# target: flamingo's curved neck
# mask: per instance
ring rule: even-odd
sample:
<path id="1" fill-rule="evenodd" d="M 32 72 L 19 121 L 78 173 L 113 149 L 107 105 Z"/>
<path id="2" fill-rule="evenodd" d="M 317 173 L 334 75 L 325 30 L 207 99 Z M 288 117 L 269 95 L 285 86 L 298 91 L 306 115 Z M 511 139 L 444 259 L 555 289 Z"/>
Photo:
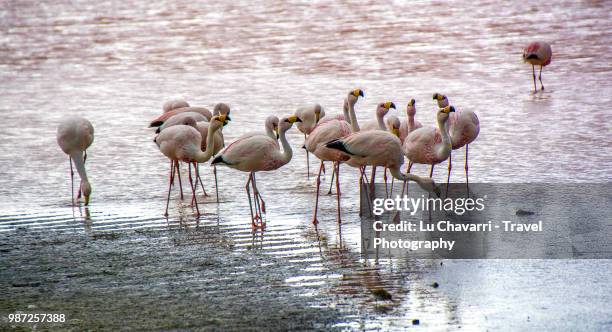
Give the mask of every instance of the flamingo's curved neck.
<path id="1" fill-rule="evenodd" d="M 275 140 L 277 140 L 276 135 L 273 130 L 272 125 L 268 123 L 266 123 L 265 127 L 266 135 Z"/>
<path id="2" fill-rule="evenodd" d="M 397 179 L 403 181 L 413 181 L 417 183 L 420 187 L 426 190 L 430 190 L 428 188 L 427 179 L 409 173 L 405 174 L 400 171 L 399 166 L 396 167 L 390 168 L 389 169 L 389 170 L 392 176 Z"/>
<path id="3" fill-rule="evenodd" d="M 210 123 L 208 129 L 206 140 L 206 148 L 204 152 L 200 151 L 197 152 L 196 161 L 199 163 L 203 163 L 207 161 L 212 157 L 214 150 L 214 134 L 219 128 L 220 127 L 214 128 L 213 127 L 212 123 Z M 201 147 L 198 147 L 198 151 L 200 148 Z"/>
<path id="4" fill-rule="evenodd" d="M 349 123 L 350 125 L 351 121 L 349 112 L 349 108 L 347 99 L 345 97 L 343 105 L 343 112 L 345 121 Z"/>
<path id="5" fill-rule="evenodd" d="M 83 152 L 77 152 L 70 155 L 72 160 L 73 160 L 75 166 L 80 177 L 83 182 L 89 182 L 88 179 L 84 164 L 84 157 Z"/>
<path id="6" fill-rule="evenodd" d="M 282 157 L 282 159 L 285 164 L 289 162 L 292 158 L 292 149 L 286 138 L 286 132 L 288 129 L 286 130 L 282 130 L 280 133 L 280 141 L 283 148 Z"/>
<path id="7" fill-rule="evenodd" d="M 348 106 L 348 110 L 350 119 L 350 124 L 353 132 L 359 132 L 360 130 L 357 120 L 354 110 L 354 103 L 352 103 L 347 101 Z"/>
<path id="8" fill-rule="evenodd" d="M 450 137 L 448 131 L 448 117 L 444 120 L 438 120 L 438 126 L 440 130 L 442 141 L 442 145 L 438 151 L 439 156 L 442 157 L 439 159 L 445 159 L 450 153 L 452 149 L 452 145 Z"/>
<path id="9" fill-rule="evenodd" d="M 407 114 L 408 124 L 409 129 L 410 129 L 414 128 L 415 124 L 415 122 L 414 115 Z"/>
<path id="10" fill-rule="evenodd" d="M 378 124 L 380 130 L 387 131 L 387 128 L 384 122 L 384 114 L 378 112 L 378 110 L 377 108 L 376 116 Z"/>

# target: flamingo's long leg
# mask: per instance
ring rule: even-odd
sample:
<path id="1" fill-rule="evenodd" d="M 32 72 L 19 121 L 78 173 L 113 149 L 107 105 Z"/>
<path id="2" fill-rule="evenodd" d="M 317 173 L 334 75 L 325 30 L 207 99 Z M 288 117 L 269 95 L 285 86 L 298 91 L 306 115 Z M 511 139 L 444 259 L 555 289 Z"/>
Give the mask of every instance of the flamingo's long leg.
<path id="1" fill-rule="evenodd" d="M 310 166 L 309 159 L 309 153 L 307 149 L 306 150 L 306 155 L 307 171 L 307 177 L 309 178 L 310 173 L 309 172 L 309 164 Z M 306 142 L 307 137 L 306 133 L 305 135 L 304 133 L 304 139 Z"/>
<path id="2" fill-rule="evenodd" d="M 253 209 L 252 203 L 251 200 L 250 184 L 252 180 L 252 175 L 253 175 L 252 171 L 249 175 L 248 180 L 245 187 L 247 192 L 247 195 L 249 203 L 251 217 L 252 223 L 252 228 L 254 229 L 257 227 L 254 220 Z"/>
<path id="3" fill-rule="evenodd" d="M 536 78 L 535 71 L 535 65 L 532 65 L 532 71 L 534 87 L 534 92 L 537 92 Z"/>
<path id="4" fill-rule="evenodd" d="M 263 212 L 264 214 L 266 213 L 265 202 L 262 197 L 257 187 L 256 179 L 256 175 L 254 172 L 253 177 L 253 181 L 252 181 L 256 195 L 259 200 L 259 203 L 258 203 L 261 209 L 260 213 Z"/>
<path id="5" fill-rule="evenodd" d="M 172 184 L 174 180 L 174 174 L 175 176 L 174 167 L 174 162 L 175 161 L 171 160 L 170 167 L 170 171 L 169 182 L 167 198 L 167 202 L 165 211 L 164 216 L 168 217 L 168 209 L 170 197 L 171 190 Z"/>
<path id="6" fill-rule="evenodd" d="M 544 86 L 542 82 L 542 77 L 541 77 L 543 66 L 540 66 L 539 76 L 539 80 L 541 84 L 541 89 L 544 90 Z"/>
<path id="7" fill-rule="evenodd" d="M 469 195 L 469 176 L 468 167 L 468 158 L 469 144 L 466 144 L 466 148 L 465 163 L 466 184 L 466 185 L 468 192 L 468 197 Z"/>
<path id="8" fill-rule="evenodd" d="M 376 166 L 372 166 L 371 172 L 370 183 L 370 193 L 375 193 L 375 182 L 376 170 Z"/>
<path id="9" fill-rule="evenodd" d="M 429 176 L 431 179 L 433 175 L 434 166 L 432 163 Z"/>
<path id="10" fill-rule="evenodd" d="M 217 172 L 216 165 L 214 165 L 213 168 L 213 172 L 215 181 L 215 185 L 216 197 L 217 205 L 219 202 L 219 194 L 218 187 Z"/>
<path id="11" fill-rule="evenodd" d="M 192 191 L 192 195 L 193 201 L 195 202 L 196 212 L 197 210 L 197 215 L 200 216 L 200 213 L 196 196 L 196 188 L 192 178 L 191 170 L 191 166 L 189 169 L 189 180 Z M 194 172 L 197 170 L 195 170 L 197 162 L 194 162 Z M 191 164 L 192 163 L 188 164 L 191 165 Z"/>
<path id="12" fill-rule="evenodd" d="M 360 173 L 360 177 L 358 182 L 358 186 L 360 191 L 360 196 L 361 194 L 361 190 L 363 190 L 363 173 L 365 170 L 365 166 L 360 166 L 359 169 Z M 363 211 L 361 203 L 359 206 L 359 216 L 361 216 L 363 215 Z"/>
<path id="13" fill-rule="evenodd" d="M 337 199 L 337 221 L 339 225 L 341 222 L 341 208 L 340 199 L 341 193 L 340 188 L 339 175 L 340 163 L 338 160 L 335 164 L 336 181 Z"/>
<path id="14" fill-rule="evenodd" d="M 446 191 L 445 196 L 448 196 L 448 192 L 450 184 L 450 180 L 452 165 L 452 150 L 451 153 L 449 155 L 448 169 L 447 180 Z"/>
<path id="15" fill-rule="evenodd" d="M 389 196 L 389 193 L 387 183 L 387 167 L 384 167 L 383 179 L 384 179 L 385 186 L 386 198 L 390 197 Z"/>
<path id="16" fill-rule="evenodd" d="M 176 174 L 178 175 L 180 191 L 180 199 L 183 200 L 184 198 L 182 184 L 181 176 L 180 171 L 180 162 L 177 160 L 175 164 L 176 168 Z"/>
<path id="17" fill-rule="evenodd" d="M 256 176 L 253 172 L 251 184 L 254 192 L 253 197 L 254 195 L 255 215 L 255 219 L 260 221 L 260 224 L 264 223 L 263 222 L 263 215 L 261 212 L 261 205 L 260 203 L 261 197 L 259 193 L 258 189 L 256 185 Z"/>
<path id="18" fill-rule="evenodd" d="M 365 168 L 364 166 L 361 170 L 362 184 L 362 189 L 360 190 L 364 190 L 366 195 L 366 200 L 368 205 L 370 217 L 371 215 L 372 217 L 371 196 L 369 192 L 369 183 L 367 179 L 367 175 L 365 173 Z"/>
<path id="19" fill-rule="evenodd" d="M 404 186 L 407 192 L 408 191 L 409 181 L 404 181 L 402 188 L 402 196 L 403 198 Z M 413 166 L 413 162 L 409 161 L 407 169 L 407 174 L 410 174 L 412 166 Z"/>
<path id="20" fill-rule="evenodd" d="M 72 205 L 75 205 L 74 194 L 74 173 L 72 163 L 72 159 L 69 155 L 70 174 L 71 180 L 71 195 Z"/>
<path id="21" fill-rule="evenodd" d="M 80 199 L 82 195 L 81 190 L 81 185 L 82 181 L 80 181 L 78 190 L 77 199 L 77 200 Z M 87 153 L 85 149 L 84 153 L 84 157 L 83 164 L 85 164 L 87 159 Z"/>
<path id="22" fill-rule="evenodd" d="M 196 189 L 197 187 L 197 183 L 199 182 L 201 186 L 204 193 L 204 196 L 207 197 L 208 195 L 204 187 L 199 170 L 199 164 L 196 163 L 196 169 L 195 171 L 197 176 Z"/>
<path id="23" fill-rule="evenodd" d="M 323 162 L 322 160 L 321 162 L 317 176 L 316 185 L 317 185 L 316 194 L 315 207 L 314 211 L 314 215 L 312 223 L 315 225 L 317 225 L 319 221 L 318 221 L 317 217 L 318 207 L 319 196 L 320 188 L 320 184 L 321 180 L 320 179 L 322 171 L 324 167 Z"/>
<path id="24" fill-rule="evenodd" d="M 332 175 L 330 183 L 330 186 L 327 195 L 332 195 L 332 189 L 334 182 L 334 178 L 336 173 L 336 169 L 335 164 L 337 162 L 332 162 Z"/>

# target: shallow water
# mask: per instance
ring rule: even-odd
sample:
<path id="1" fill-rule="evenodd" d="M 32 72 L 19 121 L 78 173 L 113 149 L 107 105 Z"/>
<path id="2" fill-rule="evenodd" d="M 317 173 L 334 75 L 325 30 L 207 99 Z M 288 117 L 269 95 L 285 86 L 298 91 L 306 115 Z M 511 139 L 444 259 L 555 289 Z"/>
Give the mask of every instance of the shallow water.
<path id="1" fill-rule="evenodd" d="M 169 219 L 162 218 L 165 201 L 168 162 L 157 149 L 147 122 L 160 113 L 163 101 L 179 96 L 200 107 L 222 101 L 231 105 L 233 122 L 223 131 L 228 142 L 247 131 L 259 130 L 267 114 L 286 115 L 302 104 L 320 102 L 329 114 L 339 114 L 343 96 L 353 87 L 363 87 L 367 96 L 355 106 L 361 121 L 372 118 L 376 103 L 393 100 L 403 114 L 408 99 L 417 99 L 417 117 L 423 124 L 433 124 L 433 92 L 446 93 L 455 106 L 476 111 L 481 121 L 481 134 L 470 148 L 470 180 L 474 182 L 608 182 L 612 168 L 609 112 L 606 108 L 612 100 L 610 36 L 612 3 L 604 1 L 530 3 L 468 2 L 351 2 L 332 4 L 290 1 L 193 3 L 185 0 L 154 4 L 146 1 L 60 1 L 52 3 L 0 2 L 0 79 L 3 129 L 0 133 L 0 235 L 7 247 L 1 254 L 5 284 L 19 278 L 16 256 L 37 254 L 24 249 L 40 241 L 61 238 L 79 244 L 106 232 L 137 240 L 140 232 L 161 232 L 163 248 L 181 249 L 169 234 L 175 234 L 204 257 L 242 256 L 235 268 L 279 276 L 277 287 L 290 287 L 285 296 L 305 295 L 304 308 L 324 307 L 335 314 L 323 326 L 358 328 L 402 328 L 418 317 L 425 328 L 446 326 L 519 328 L 564 327 L 571 321 L 575 328 L 601 329 L 611 323 L 603 311 L 611 299 L 597 290 L 610 289 L 610 261 L 456 261 L 364 262 L 359 260 L 359 227 L 356 171 L 345 166 L 341 169 L 343 221 L 341 233 L 335 221 L 335 197 L 322 196 L 319 233 L 310 225 L 315 179 L 307 179 L 301 134 L 292 129 L 288 137 L 295 149 L 292 163 L 275 172 L 258 174 L 258 184 L 268 204 L 268 228 L 257 246 L 253 244 L 244 189 L 247 175 L 220 167 L 221 204 L 215 205 L 213 197 L 201 198 L 203 214 L 197 225 L 192 209 L 173 195 Z M 71 209 L 67 159 L 55 142 L 57 120 L 67 114 L 81 114 L 93 122 L 96 138 L 88 154 L 87 170 L 94 189 L 90 209 Z M 554 62 L 544 69 L 545 92 L 532 94 L 531 68 L 521 62 L 522 46 L 533 38 L 552 42 Z M 262 253 L 278 264 L 268 271 L 254 270 L 250 258 Z M 100 284 L 48 283 L 37 287 L 45 289 L 96 289 Z M 394 297 L 383 310 L 370 291 L 385 287 Z M 463 150 L 454 154 L 453 182 L 463 181 Z M 21 309 L 15 302 L 23 288 L 8 287 L 14 291 L 0 309 L 7 312 Z M 224 298 L 223 287 L 200 290 L 211 298 Z M 218 231 L 203 237 L 191 237 L 189 232 L 212 227 Z M 445 163 L 437 168 L 435 180 L 445 181 Z M 151 243 L 135 241 L 134 246 L 149 252 Z M 237 301 L 244 307 L 254 303 L 254 295 Z M 108 286 L 115 277 L 107 275 L 97 282 Z M 204 178 L 211 184 L 210 167 L 203 166 Z M 43 302 L 22 292 L 22 301 Z M 108 251 L 123 244 L 111 238 Z M 206 243 L 232 243 L 216 249 Z M 435 279 L 443 286 L 435 290 L 429 286 Z M 426 167 L 416 167 L 415 173 L 426 174 Z M 129 287 L 124 279 L 117 278 L 119 285 Z M 144 301 L 146 295 L 134 295 L 134 299 Z M 206 303 L 206 296 L 192 303 Z M 36 264 L 28 273 L 37 275 Z"/>

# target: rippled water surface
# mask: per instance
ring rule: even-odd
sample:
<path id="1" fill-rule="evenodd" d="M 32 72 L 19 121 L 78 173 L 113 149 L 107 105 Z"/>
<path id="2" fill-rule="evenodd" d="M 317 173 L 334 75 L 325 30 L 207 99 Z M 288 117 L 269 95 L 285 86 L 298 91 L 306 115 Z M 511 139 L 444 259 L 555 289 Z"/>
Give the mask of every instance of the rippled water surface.
<path id="1" fill-rule="evenodd" d="M 196 219 L 190 206 L 173 195 L 169 219 L 162 218 L 169 162 L 156 148 L 148 122 L 160 113 L 162 103 L 169 98 L 186 98 L 192 105 L 210 107 L 219 101 L 231 105 L 233 121 L 224 130 L 227 143 L 247 131 L 260 130 L 267 114 L 287 115 L 300 105 L 319 102 L 329 114 L 340 114 L 342 99 L 350 88 L 363 87 L 367 96 L 356 105 L 359 121 L 370 120 L 379 101 L 395 101 L 403 117 L 407 100 L 417 99 L 417 119 L 425 124 L 434 124 L 432 92 L 444 92 L 457 108 L 475 110 L 481 121 L 480 137 L 470 146 L 470 180 L 476 182 L 608 182 L 612 170 L 610 104 L 612 100 L 611 1 L 496 2 L 364 1 L 337 3 L 303 1 L 214 2 L 89 1 L 40 2 L 32 1 L 0 1 L 0 107 L 3 123 L 0 133 L 0 235 L 3 240 L 3 281 L 10 288 L 20 273 L 42 273 L 35 265 L 24 271 L 18 261 L 26 246 L 39 245 L 44 252 L 59 237 L 66 243 L 96 243 L 102 234 L 115 234 L 148 253 L 157 241 L 166 250 L 176 251 L 181 242 L 205 257 L 242 257 L 246 260 L 230 262 L 235 271 L 222 270 L 228 280 L 242 269 L 275 280 L 273 285 L 302 300 L 302 309 L 338 313 L 318 326 L 309 320 L 301 327 L 374 328 L 403 328 L 417 317 L 424 327 L 513 328 L 567 327 L 562 320 L 576 323 L 575 328 L 607 329 L 611 323 L 603 308 L 609 305 L 610 295 L 602 295 L 595 289 L 610 289 L 610 261 L 446 261 L 366 262 L 359 259 L 357 172 L 344 166 L 341 170 L 343 222 L 341 229 L 335 222 L 335 196 L 322 196 L 319 230 L 310 225 L 315 178 L 306 176 L 303 136 L 294 129 L 287 135 L 295 151 L 292 162 L 278 171 L 258 175 L 258 184 L 268 204 L 268 229 L 255 238 L 251 233 L 244 185 L 246 174 L 219 168 L 221 204 L 217 205 L 212 197 L 200 198 L 203 217 Z M 71 208 L 68 161 L 55 142 L 56 123 L 66 114 L 81 114 L 93 122 L 96 140 L 88 153 L 87 170 L 94 189 L 90 208 Z M 532 93 L 531 68 L 521 62 L 522 47 L 534 38 L 552 43 L 553 63 L 544 69 L 545 92 Z M 243 287 L 249 295 L 236 301 L 250 306 L 258 295 L 251 292 L 258 284 L 250 284 L 201 290 L 211 302 Z M 85 286 L 51 278 L 37 287 L 45 289 L 93 289 L 113 278 L 105 276 Z M 13 286 L 1 310 L 14 312 L 22 303 L 14 299 L 23 288 Z M 463 151 L 454 153 L 453 181 L 463 181 Z M 376 301 L 375 290 L 383 288 L 393 295 L 392 301 Z M 209 193 L 214 193 L 209 166 L 202 167 Z M 435 180 L 445 181 L 445 163 L 437 168 Z M 186 272 L 182 281 L 198 279 L 197 273 Z M 121 240 L 100 251 L 113 253 Z M 156 241 L 138 241 L 151 231 Z M 426 167 L 415 167 L 415 173 L 426 174 Z M 436 289 L 429 287 L 434 280 L 443 285 Z M 161 287 L 169 280 L 159 276 Z M 311 158 L 311 171 L 317 166 Z"/>

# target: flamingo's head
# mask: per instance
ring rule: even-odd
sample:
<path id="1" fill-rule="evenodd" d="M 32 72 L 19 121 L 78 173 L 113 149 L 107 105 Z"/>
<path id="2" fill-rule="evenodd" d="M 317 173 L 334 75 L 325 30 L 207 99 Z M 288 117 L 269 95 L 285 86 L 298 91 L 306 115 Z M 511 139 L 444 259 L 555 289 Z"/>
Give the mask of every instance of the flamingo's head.
<path id="1" fill-rule="evenodd" d="M 290 129 L 293 125 L 294 123 L 298 122 L 302 122 L 302 120 L 298 117 L 294 115 L 290 115 L 292 116 L 286 116 L 280 119 L 279 124 L 279 131 L 281 132 L 285 132 Z"/>
<path id="2" fill-rule="evenodd" d="M 89 182 L 90 181 L 84 180 L 86 181 L 82 181 L 80 187 L 82 193 L 84 197 L 84 204 L 87 205 L 89 204 L 92 188 Z"/>
<path id="3" fill-rule="evenodd" d="M 353 105 L 355 104 L 360 96 L 364 98 L 364 94 L 363 90 L 359 89 L 355 89 L 350 91 L 347 97 L 347 102 L 351 103 Z"/>
<path id="4" fill-rule="evenodd" d="M 412 99 L 408 102 L 407 107 L 407 115 L 410 117 L 414 117 L 416 114 L 416 103 L 415 99 Z"/>
<path id="5" fill-rule="evenodd" d="M 387 124 L 390 132 L 392 133 L 399 138 L 400 134 L 400 128 L 401 124 L 400 120 L 397 116 L 393 115 L 389 115 L 387 118 Z"/>
<path id="6" fill-rule="evenodd" d="M 210 121 L 210 128 L 208 129 L 217 130 L 226 125 L 232 119 L 228 116 L 230 115 L 220 114 L 222 115 L 213 116 Z"/>
<path id="7" fill-rule="evenodd" d="M 320 104 L 316 104 L 314 108 L 315 119 L 315 123 L 318 123 L 320 119 L 324 116 L 325 116 L 325 113 L 321 105 Z"/>
<path id="8" fill-rule="evenodd" d="M 440 108 L 437 114 L 437 117 L 438 121 L 442 121 L 443 122 L 447 121 L 449 117 L 451 112 L 455 112 L 455 108 L 452 106 L 447 106 L 443 108 Z"/>
<path id="9" fill-rule="evenodd" d="M 213 115 L 225 115 L 229 117 L 231 111 L 229 106 L 227 104 L 223 103 L 219 103 L 214 106 Z M 227 125 L 227 122 L 225 122 L 224 125 Z"/>
<path id="10" fill-rule="evenodd" d="M 383 117 L 388 113 L 390 108 L 396 109 L 394 102 L 384 102 L 386 103 L 382 103 L 378 104 L 376 112 L 377 117 Z"/>
<path id="11" fill-rule="evenodd" d="M 437 93 L 434 93 L 433 98 L 435 101 L 436 99 L 439 108 L 443 108 L 449 105 L 448 99 L 445 95 Z"/>
<path id="12" fill-rule="evenodd" d="M 278 117 L 274 115 L 271 115 L 266 118 L 265 125 L 266 129 L 271 131 L 275 133 L 277 140 L 279 137 L 279 121 Z"/>

